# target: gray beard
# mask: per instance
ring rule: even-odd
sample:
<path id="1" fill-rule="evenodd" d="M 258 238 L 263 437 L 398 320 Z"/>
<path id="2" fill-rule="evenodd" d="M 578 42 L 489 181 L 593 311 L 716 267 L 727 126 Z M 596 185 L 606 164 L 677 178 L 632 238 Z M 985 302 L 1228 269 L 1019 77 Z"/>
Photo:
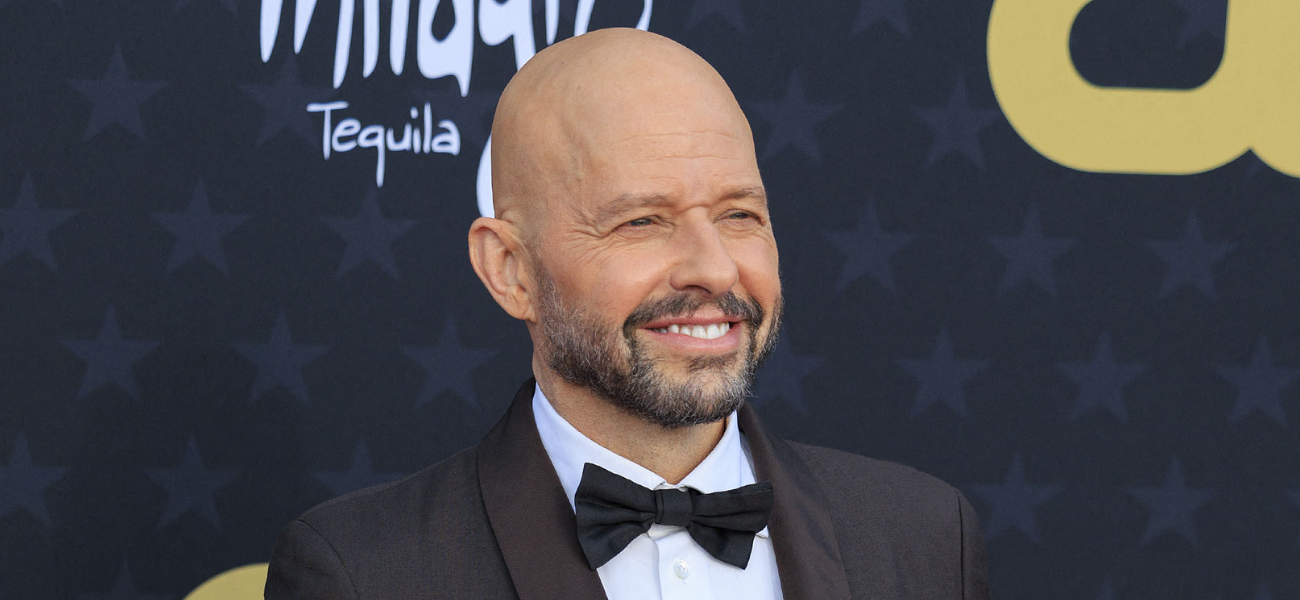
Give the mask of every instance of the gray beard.
<path id="1" fill-rule="evenodd" d="M 772 325 L 760 345 L 757 334 L 765 313 L 755 299 L 742 300 L 732 292 L 710 299 L 683 293 L 645 302 L 625 320 L 621 333 L 597 319 L 565 305 L 549 275 L 542 269 L 539 273 L 539 316 L 544 358 L 548 366 L 568 384 L 584 388 L 648 422 L 670 429 L 719 421 L 738 409 L 751 394 L 757 369 L 776 344 L 781 323 L 782 301 L 779 296 L 772 317 Z M 671 382 L 658 367 L 658 361 L 645 355 L 635 336 L 636 331 L 646 324 L 662 318 L 688 315 L 707 305 L 718 307 L 730 320 L 744 321 L 749 342 L 735 354 L 695 358 L 688 367 L 689 377 L 682 383 Z M 706 381 L 717 374 L 723 379 L 706 392 Z M 727 365 L 738 362 L 738 366 L 727 371 Z"/>

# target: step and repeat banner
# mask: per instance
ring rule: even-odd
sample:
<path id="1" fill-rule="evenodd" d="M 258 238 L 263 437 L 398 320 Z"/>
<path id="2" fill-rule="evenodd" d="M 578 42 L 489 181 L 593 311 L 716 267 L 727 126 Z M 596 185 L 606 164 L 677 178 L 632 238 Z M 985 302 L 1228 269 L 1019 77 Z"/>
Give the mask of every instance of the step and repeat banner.
<path id="1" fill-rule="evenodd" d="M 1300 599 L 1300 96 L 1300 2 L 1277 0 L 0 0 L 0 593 L 6 599 L 255 597 L 278 529 L 317 502 L 410 473 L 478 442 L 530 372 L 527 331 L 498 310 L 467 265 L 467 225 L 492 205 L 486 158 L 493 108 L 507 80 L 540 49 L 580 32 L 611 26 L 639 27 L 674 38 L 703 55 L 729 81 L 752 123 L 782 253 L 789 324 L 752 401 L 784 437 L 909 464 L 958 485 L 981 513 L 995 597 L 1007 599 Z"/>

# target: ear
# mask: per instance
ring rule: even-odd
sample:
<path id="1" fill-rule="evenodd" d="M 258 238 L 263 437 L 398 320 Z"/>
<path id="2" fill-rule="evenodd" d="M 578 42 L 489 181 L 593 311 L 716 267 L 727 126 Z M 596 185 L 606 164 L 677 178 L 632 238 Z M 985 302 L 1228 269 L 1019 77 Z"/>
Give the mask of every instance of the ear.
<path id="1" fill-rule="evenodd" d="M 496 302 L 512 317 L 531 322 L 535 321 L 530 285 L 531 265 L 516 226 L 508 221 L 489 217 L 479 217 L 472 223 L 468 236 L 469 256 L 474 270 Z"/>

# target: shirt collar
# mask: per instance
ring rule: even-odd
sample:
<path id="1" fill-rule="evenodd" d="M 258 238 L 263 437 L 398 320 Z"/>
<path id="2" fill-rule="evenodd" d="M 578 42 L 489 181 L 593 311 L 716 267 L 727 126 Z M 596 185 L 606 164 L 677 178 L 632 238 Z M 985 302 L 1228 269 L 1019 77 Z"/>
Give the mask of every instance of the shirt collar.
<path id="1" fill-rule="evenodd" d="M 651 471 L 601 446 L 580 432 L 556 412 L 538 384 L 532 402 L 533 412 L 541 441 L 551 460 L 571 507 L 586 463 L 592 463 L 649 489 L 665 487 L 691 487 L 705 494 L 732 489 L 755 482 L 755 476 L 734 411 L 727 419 L 723 436 L 706 458 L 676 486 L 669 485 L 664 479 Z"/>

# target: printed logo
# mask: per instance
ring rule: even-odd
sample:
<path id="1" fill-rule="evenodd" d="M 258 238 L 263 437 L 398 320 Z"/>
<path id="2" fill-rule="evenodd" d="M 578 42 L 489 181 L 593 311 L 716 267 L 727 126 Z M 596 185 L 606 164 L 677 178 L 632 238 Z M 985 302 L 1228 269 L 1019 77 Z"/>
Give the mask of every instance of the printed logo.
<path id="1" fill-rule="evenodd" d="M 411 61 L 407 55 L 410 36 L 415 36 L 413 65 L 425 79 L 455 78 L 462 98 L 469 95 L 474 54 L 475 34 L 486 44 L 494 47 L 512 40 L 516 71 L 539 51 L 534 34 L 533 0 L 427 0 L 393 0 L 387 24 L 388 72 L 402 77 Z M 364 109 L 344 100 L 326 102 L 322 100 L 302 107 L 322 123 L 322 155 L 324 160 L 359 149 L 374 151 L 376 186 L 384 186 L 388 152 L 460 155 L 461 146 L 460 129 L 451 119 L 432 120 L 437 108 L 428 103 L 410 108 L 410 120 L 396 127 L 382 124 L 363 124 Z M 350 64 L 358 0 L 339 0 L 332 79 L 335 90 L 359 70 Z M 380 70 L 381 33 L 383 26 L 379 0 L 360 0 L 362 59 L 360 79 L 367 79 Z M 260 16 L 260 51 L 263 62 L 269 62 L 278 44 L 285 0 L 262 0 Z M 293 3 L 293 52 L 299 55 L 318 9 L 318 0 L 298 0 Z M 477 188 L 480 214 L 491 216 L 490 136 L 479 161 Z M 449 2 L 456 17 L 450 30 L 441 40 L 432 35 L 434 17 L 443 2 Z M 559 0 L 544 0 L 546 45 L 554 44 L 559 24 Z M 596 0 L 579 0 L 574 19 L 574 35 L 587 32 Z M 654 0 L 645 0 L 635 28 L 648 31 Z M 416 2 L 416 20 L 411 23 L 412 1 Z"/>
<path id="2" fill-rule="evenodd" d="M 1293 47 L 1300 22 L 1300 2 L 1289 0 L 1229 0 L 1224 54 L 1220 67 L 1210 80 L 1194 90 L 1109 88 L 1092 85 L 1079 75 L 1070 56 L 1069 37 L 1076 15 L 1092 0 L 995 0 L 988 30 L 988 67 L 994 91 L 1008 121 L 1029 145 L 1052 161 L 1075 169 L 1100 172 L 1187 175 L 1215 169 L 1251 151 L 1276 170 L 1300 178 L 1300 114 L 1294 108 L 1300 97 L 1300 53 Z"/>

